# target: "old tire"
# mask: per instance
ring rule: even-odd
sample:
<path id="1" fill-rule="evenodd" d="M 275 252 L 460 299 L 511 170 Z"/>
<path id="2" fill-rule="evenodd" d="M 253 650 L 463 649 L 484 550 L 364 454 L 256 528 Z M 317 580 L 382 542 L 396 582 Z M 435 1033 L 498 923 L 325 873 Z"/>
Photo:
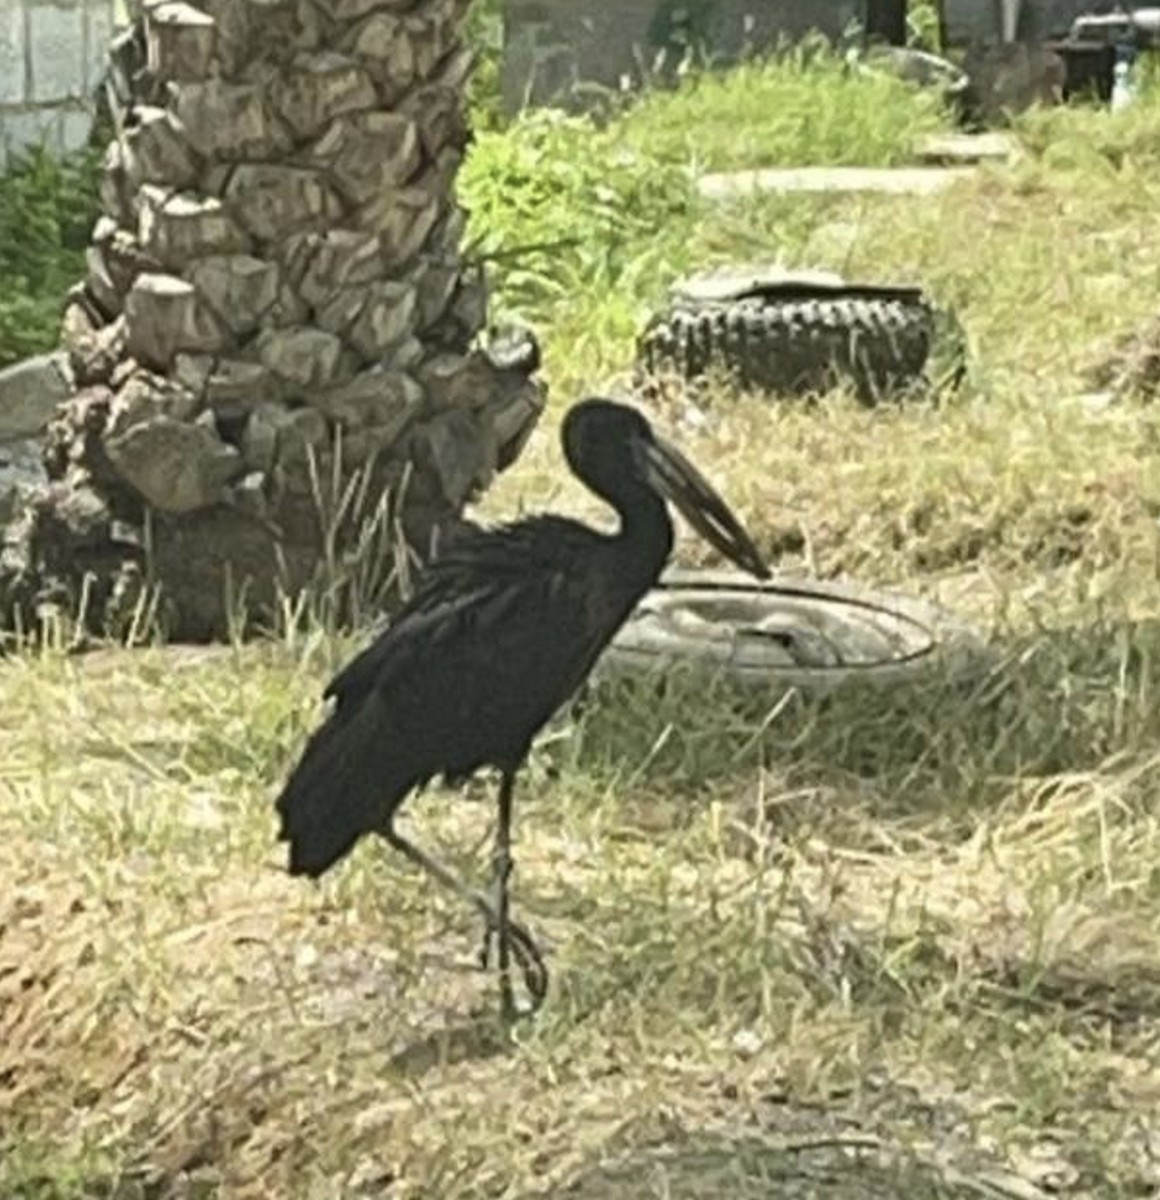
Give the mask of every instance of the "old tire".
<path id="1" fill-rule="evenodd" d="M 774 694 L 794 689 L 813 695 L 828 695 L 851 684 L 893 690 L 914 684 L 969 685 L 989 674 L 997 658 L 980 633 L 940 608 L 912 597 L 826 581 L 783 579 L 761 586 L 741 573 L 673 570 L 644 599 L 600 660 L 599 670 L 602 677 L 627 677 L 691 668 L 751 690 Z"/>
<path id="2" fill-rule="evenodd" d="M 646 375 L 674 374 L 693 381 L 713 370 L 723 371 L 742 387 L 791 395 L 817 394 L 843 384 L 852 386 L 861 400 L 871 403 L 920 382 L 935 340 L 935 310 L 920 288 L 852 286 L 837 288 L 756 288 L 750 293 L 719 301 L 681 300 L 649 321 L 637 344 L 637 366 Z"/>

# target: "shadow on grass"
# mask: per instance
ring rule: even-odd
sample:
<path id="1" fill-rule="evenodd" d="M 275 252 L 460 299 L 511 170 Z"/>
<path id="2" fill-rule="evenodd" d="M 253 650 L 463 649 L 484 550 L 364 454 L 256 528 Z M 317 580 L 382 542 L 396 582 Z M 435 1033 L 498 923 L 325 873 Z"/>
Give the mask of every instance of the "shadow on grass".
<path id="1" fill-rule="evenodd" d="M 469 1017 L 454 1024 L 437 1029 L 406 1045 L 388 1059 L 389 1070 L 412 1079 L 420 1078 L 431 1071 L 467 1062 L 482 1062 L 510 1055 L 518 1047 L 511 1029 L 504 1025 L 496 1013 L 481 1009 Z"/>
<path id="2" fill-rule="evenodd" d="M 881 1137 L 819 1122 L 817 1131 L 777 1137 L 753 1134 L 699 1133 L 627 1153 L 614 1161 L 589 1168 L 563 1186 L 547 1194 L 554 1200 L 700 1200 L 718 1197 L 754 1200 L 776 1196 L 790 1200 L 955 1200 L 985 1196 L 1029 1200 L 1045 1195 L 1030 1183 L 990 1166 L 957 1167 L 917 1156 Z"/>

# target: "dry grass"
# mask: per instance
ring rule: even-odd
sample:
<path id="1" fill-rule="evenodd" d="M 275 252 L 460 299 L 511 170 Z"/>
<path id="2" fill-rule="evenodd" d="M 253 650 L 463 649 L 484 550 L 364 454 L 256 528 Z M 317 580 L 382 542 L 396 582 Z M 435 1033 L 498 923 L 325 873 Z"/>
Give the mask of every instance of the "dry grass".
<path id="1" fill-rule="evenodd" d="M 478 933 L 470 917 L 369 843 L 318 890 L 286 879 L 272 836 L 271 794 L 314 717 L 317 687 L 346 645 L 320 634 L 204 655 L 152 649 L 71 659 L 45 651 L 0 666 L 0 1194 L 6 1197 L 634 1197 L 1156 1195 L 1160 1181 L 1160 766 L 1156 410 L 1129 394 L 1100 407 L 1078 399 L 1097 347 L 1153 313 L 1160 251 L 1153 235 L 1159 184 L 1155 109 L 1100 125 L 1029 124 L 1032 159 L 926 201 L 757 202 L 697 221 L 689 255 L 723 259 L 757 252 L 878 277 L 916 275 L 958 306 L 974 342 L 976 382 L 951 405 L 866 413 L 837 396 L 812 409 L 716 394 L 696 431 L 677 404 L 658 413 L 721 484 L 781 564 L 939 593 L 992 630 L 1005 656 L 1001 676 L 976 692 L 790 705 L 766 728 L 761 704 L 674 684 L 661 694 L 608 686 L 546 736 L 523 779 L 519 802 L 517 909 L 550 944 L 555 987 L 538 1021 L 507 1038 L 493 1023 L 494 987 L 468 965 Z M 547 342 L 557 405 L 520 466 L 486 501 L 490 514 L 546 503 L 591 510 L 560 470 L 553 431 L 565 400 L 625 362 L 631 304 L 595 293 L 558 308 Z M 491 794 L 481 782 L 455 800 L 436 792 L 408 809 L 423 836 L 479 875 Z"/>

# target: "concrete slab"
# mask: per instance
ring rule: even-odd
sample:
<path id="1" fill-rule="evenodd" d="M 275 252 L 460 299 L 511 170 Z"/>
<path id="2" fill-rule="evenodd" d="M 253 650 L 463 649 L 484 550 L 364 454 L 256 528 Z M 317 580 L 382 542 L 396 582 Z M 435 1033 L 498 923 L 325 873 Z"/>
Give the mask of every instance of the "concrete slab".
<path id="1" fill-rule="evenodd" d="M 57 352 L 33 356 L 0 371 L 0 443 L 27 438 L 39 438 L 54 415 L 59 404 L 67 400 L 73 391 L 67 353 Z"/>
<path id="2" fill-rule="evenodd" d="M 918 140 L 915 146 L 915 155 L 923 165 L 967 165 L 986 161 L 1007 162 L 1016 157 L 1020 149 L 1018 141 L 1013 137 L 1000 131 L 989 131 L 977 134 L 957 133 L 928 135 Z"/>
<path id="3" fill-rule="evenodd" d="M 975 174 L 972 167 L 927 167 L 897 168 L 825 167 L 776 168 L 726 173 L 712 173 L 701 176 L 697 183 L 699 193 L 708 200 L 723 200 L 765 193 L 871 193 L 924 195 L 936 193 Z"/>

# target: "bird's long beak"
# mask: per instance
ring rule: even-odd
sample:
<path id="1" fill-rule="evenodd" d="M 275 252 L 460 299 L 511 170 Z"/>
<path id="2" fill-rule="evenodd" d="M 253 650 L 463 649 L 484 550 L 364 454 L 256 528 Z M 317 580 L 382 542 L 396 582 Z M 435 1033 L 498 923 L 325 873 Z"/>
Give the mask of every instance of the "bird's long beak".
<path id="1" fill-rule="evenodd" d="M 735 564 L 760 579 L 768 579 L 771 574 L 751 538 L 720 496 L 692 463 L 669 442 L 654 434 L 652 440 L 645 445 L 644 451 L 649 481 L 663 496 L 674 504 L 696 532 Z"/>

